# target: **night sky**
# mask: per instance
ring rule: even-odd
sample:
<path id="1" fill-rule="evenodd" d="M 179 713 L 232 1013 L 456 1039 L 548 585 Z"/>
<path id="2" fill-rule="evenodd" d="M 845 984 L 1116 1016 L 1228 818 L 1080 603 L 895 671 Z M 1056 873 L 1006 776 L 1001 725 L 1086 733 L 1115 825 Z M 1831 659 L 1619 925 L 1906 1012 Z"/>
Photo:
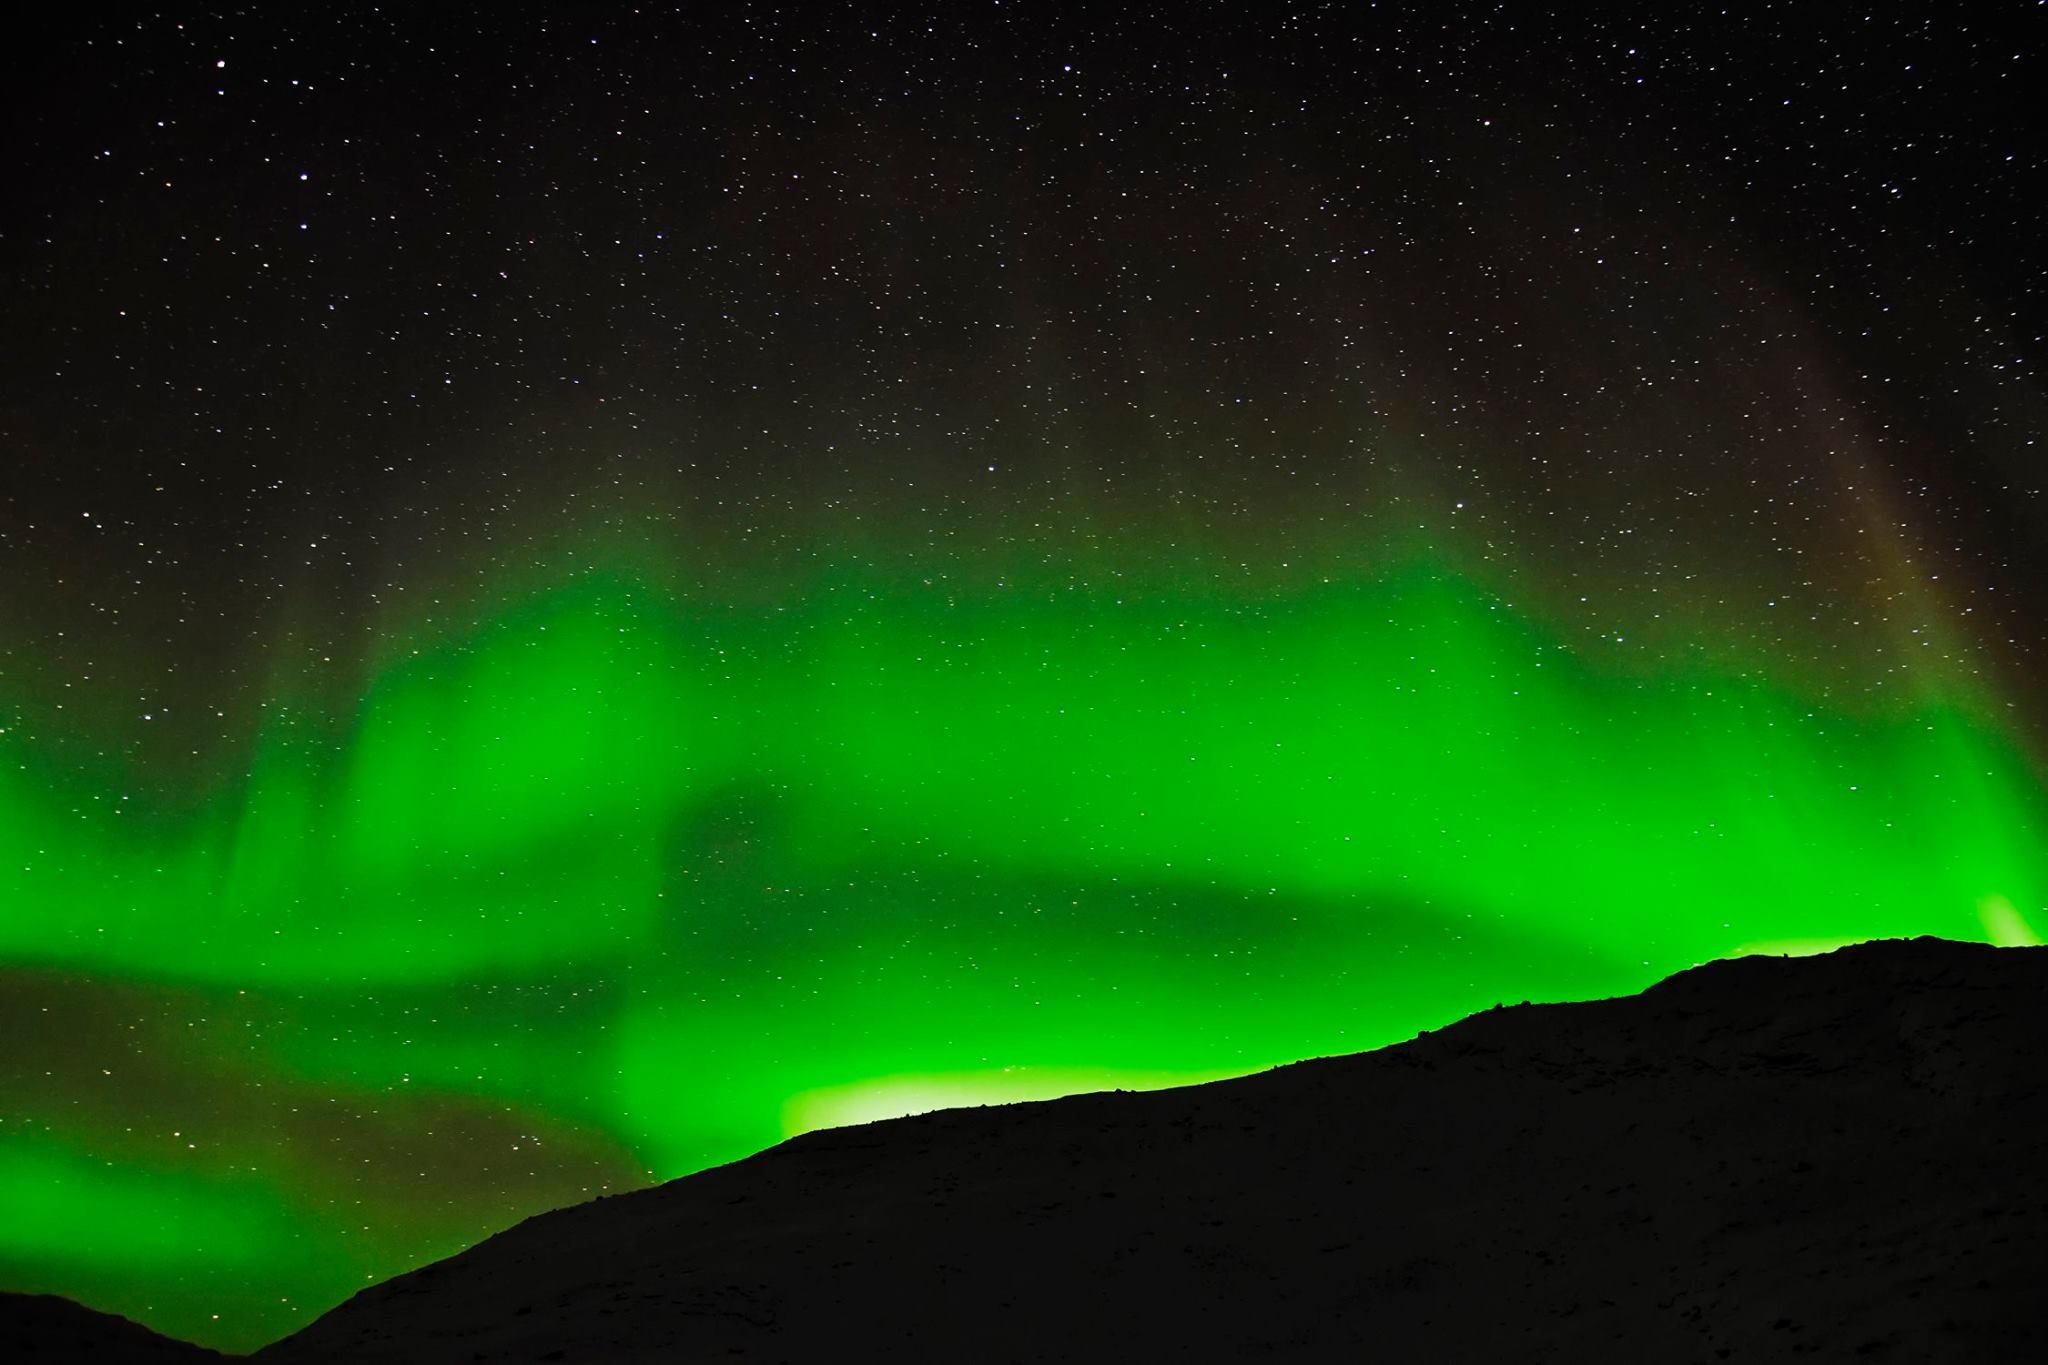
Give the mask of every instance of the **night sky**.
<path id="1" fill-rule="evenodd" d="M 2032 3 L 1758 6 L 1166 5 L 1082 20 L 1067 5 L 989 0 L 935 7 L 713 5 L 603 17 L 501 4 L 470 13 L 226 11 L 128 21 L 75 5 L 9 38 L 0 227 L 0 1287 L 57 1291 L 209 1344 L 253 1348 L 363 1287 L 545 1209 L 728 1161 L 802 1129 L 928 1107 L 1197 1080 L 1390 1041 L 1497 1002 L 1619 994 L 1708 957 L 1910 933 L 2028 943 L 2048 927 L 2044 427 L 2043 7 Z"/>

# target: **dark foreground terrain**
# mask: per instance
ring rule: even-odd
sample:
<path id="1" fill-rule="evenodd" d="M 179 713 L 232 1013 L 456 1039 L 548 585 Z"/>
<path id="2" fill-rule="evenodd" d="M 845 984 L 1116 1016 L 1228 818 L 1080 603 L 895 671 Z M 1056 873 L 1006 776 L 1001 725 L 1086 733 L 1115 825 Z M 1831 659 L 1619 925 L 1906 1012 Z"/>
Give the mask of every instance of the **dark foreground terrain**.
<path id="1" fill-rule="evenodd" d="M 253 1358 L 265 1365 L 499 1361 L 921 1360 L 1856 1361 L 2048 1360 L 2048 1045 L 2048 949 L 2000 949 L 1925 939 L 1873 943 L 1816 958 L 1717 961 L 1615 1001 L 1496 1009 L 1402 1045 L 1193 1088 L 941 1113 L 811 1134 L 724 1168 L 533 1219 L 450 1259 L 370 1289 Z"/>
<path id="2" fill-rule="evenodd" d="M 94 1311 L 62 1297 L 0 1292 L 0 1362 L 102 1362 L 109 1365 L 215 1365 L 235 1359 L 192 1344 L 164 1337 L 123 1317 Z"/>

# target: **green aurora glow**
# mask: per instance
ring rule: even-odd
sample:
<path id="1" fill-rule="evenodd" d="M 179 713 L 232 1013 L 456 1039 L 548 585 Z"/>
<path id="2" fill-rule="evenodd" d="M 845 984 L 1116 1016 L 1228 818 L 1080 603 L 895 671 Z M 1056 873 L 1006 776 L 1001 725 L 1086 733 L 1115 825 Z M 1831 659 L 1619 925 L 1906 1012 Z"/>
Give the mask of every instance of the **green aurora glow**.
<path id="1" fill-rule="evenodd" d="M 187 1337 L 248 1348 L 372 1280 L 460 1246 L 525 1213 L 728 1160 L 800 1128 L 920 1107 L 1199 1079 L 1391 1041 L 1499 1000 L 1607 995 L 1744 947 L 1907 934 L 2022 938 L 2041 899 L 2042 786 L 2021 749 L 1960 686 L 1851 707 L 1792 676 L 1572 638 L 1437 555 L 1364 573 L 1283 575 L 1256 586 L 1144 573 L 950 583 L 845 561 L 814 591 L 781 603 L 720 602 L 628 565 L 545 574 L 463 624 L 383 630 L 348 705 L 277 699 L 237 782 L 149 806 L 137 772 L 66 767 L 9 724 L 0 769 L 0 904 L 15 1037 L 9 1093 L 33 1097 L 0 1128 L 10 1281 L 69 1293 Z M 128 1050 L 149 1078 L 82 1060 Z"/>
<path id="2" fill-rule="evenodd" d="M 930 1107 L 1186 1083 L 1390 1043 L 1500 1002 L 1608 997 L 1717 956 L 1921 933 L 2025 943 L 2048 929 L 2048 631 L 2038 101 L 2003 29 L 1901 10 L 1847 26 L 1825 6 L 1556 8 L 1541 23 L 1467 6 L 767 6 L 42 8 L 19 27 L 0 258 L 8 305 L 0 406 L 0 1289 L 56 1292 L 210 1346 L 257 1348 L 365 1287 L 537 1213 L 741 1157 L 801 1130 Z"/>

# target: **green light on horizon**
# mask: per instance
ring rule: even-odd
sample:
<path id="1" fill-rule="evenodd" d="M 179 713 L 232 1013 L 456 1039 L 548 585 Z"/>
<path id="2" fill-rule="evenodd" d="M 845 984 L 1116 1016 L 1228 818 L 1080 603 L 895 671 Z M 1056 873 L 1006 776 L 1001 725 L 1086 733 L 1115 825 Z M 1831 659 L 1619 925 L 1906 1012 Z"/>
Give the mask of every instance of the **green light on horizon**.
<path id="1" fill-rule="evenodd" d="M 1473 581 L 1421 562 L 1357 580 L 1254 589 L 1134 574 L 1109 589 L 1048 581 L 951 588 L 849 567 L 803 598 L 768 604 L 720 603 L 626 572 L 572 574 L 468 625 L 376 641 L 380 664 L 344 711 L 275 704 L 242 781 L 174 818 L 52 764 L 16 727 L 0 743 L 0 962 L 49 982 L 139 982 L 213 1002 L 275 1002 L 278 1022 L 247 1045 L 246 1078 L 218 1081 L 214 1121 L 231 1125 L 241 1084 L 282 1083 L 374 1104 L 431 1144 L 426 1105 L 549 1129 L 536 1163 L 582 1133 L 632 1152 L 587 1157 L 614 1187 L 741 1156 L 801 1127 L 957 1099 L 972 1102 L 1225 1074 L 1388 1042 L 1498 1001 L 1616 994 L 1698 961 L 1755 947 L 1925 933 L 2025 942 L 2041 904 L 2042 790 L 2026 755 L 1974 706 L 1938 694 L 1851 710 L 1790 679 L 1579 646 Z M 297 1147 L 241 1162 L 272 1211 L 222 1218 L 222 1244 L 261 1263 L 282 1238 L 275 1311 L 213 1338 L 252 1346 L 357 1286 L 358 1264 L 403 1268 L 391 1245 L 338 1271 L 322 1259 L 339 1233 L 307 1192 L 377 1173 Z M 105 1189 L 71 1178 L 42 1181 L 44 1213 L 15 1229 L 11 1263 L 72 1266 L 69 1292 L 170 1321 L 134 1288 L 169 1252 L 152 1233 L 70 1262 L 65 1220 L 97 1218 Z M 57 1085 L 21 1096 L 26 1118 L 66 1130 L 79 1153 L 168 1099 L 104 1100 L 87 1123 Z M 481 1186 L 408 1232 L 419 1248 L 534 1209 Z M 33 1175 L 36 1148 L 7 1128 L 0 1156 Z M 530 1188 L 581 1190 L 584 1174 Z"/>

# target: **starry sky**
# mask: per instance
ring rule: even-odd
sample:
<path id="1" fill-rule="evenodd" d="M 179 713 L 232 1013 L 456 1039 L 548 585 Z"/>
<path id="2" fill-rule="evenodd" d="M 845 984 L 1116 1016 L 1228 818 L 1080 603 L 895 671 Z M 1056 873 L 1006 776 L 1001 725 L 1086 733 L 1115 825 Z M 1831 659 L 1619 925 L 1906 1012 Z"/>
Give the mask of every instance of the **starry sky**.
<path id="1" fill-rule="evenodd" d="M 1822 6 L 1132 5 L 1093 18 L 1033 0 L 950 5 L 388 8 L 44 15 L 8 44 L 0 345 L 0 1287 L 61 1292 L 211 1345 L 252 1349 L 376 1281 L 543 1210 L 728 1161 L 807 1128 L 944 1105 L 1181 1083 L 1392 1041 L 1499 1001 L 1617 994 L 1708 957 L 1923 932 L 2017 944 L 2048 930 L 2043 477 L 2042 9 L 2029 3 Z"/>

